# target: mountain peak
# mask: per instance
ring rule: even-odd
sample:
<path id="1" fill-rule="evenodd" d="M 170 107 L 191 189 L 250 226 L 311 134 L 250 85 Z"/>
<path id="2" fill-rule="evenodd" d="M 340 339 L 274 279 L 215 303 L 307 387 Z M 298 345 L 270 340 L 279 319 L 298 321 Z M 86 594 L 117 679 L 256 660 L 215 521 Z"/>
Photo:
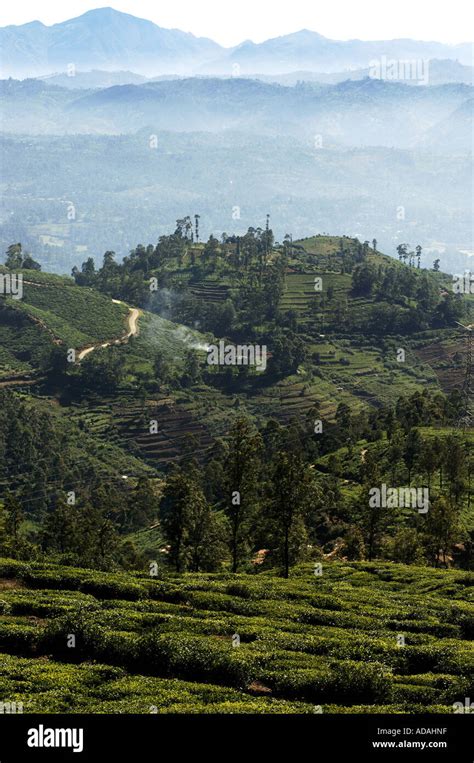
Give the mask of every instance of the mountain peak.
<path id="1" fill-rule="evenodd" d="M 11 29 L 9 30 L 17 29 L 21 29 L 30 31 L 38 29 L 38 30 L 47 28 L 42 22 L 38 20 L 33 20 L 21 25 L 9 25 L 4 29 Z"/>
<path id="2" fill-rule="evenodd" d="M 86 12 L 81 16 L 92 16 L 96 17 L 101 16 L 101 17 L 124 16 L 126 17 L 131 15 L 117 10 L 109 6 L 104 6 L 104 7 L 92 9 Z"/>
<path id="3" fill-rule="evenodd" d="M 336 72 L 353 68 L 364 69 L 374 57 L 385 55 L 397 59 L 410 59 L 456 58 L 461 62 L 471 63 L 471 46 L 446 46 L 438 43 L 402 42 L 357 42 L 332 40 L 310 29 L 306 28 L 261 42 L 245 41 L 234 47 L 224 48 L 214 41 L 175 29 L 164 28 L 147 19 L 140 18 L 107 5 L 89 10 L 79 16 L 47 27 L 37 20 L 25 25 L 0 28 L 0 42 L 3 54 L 0 76 L 40 76 L 62 71 L 73 61 L 78 70 L 88 71 L 92 69 L 117 70 L 126 68 L 147 76 L 178 74 L 221 74 L 228 77 L 233 64 L 237 62 L 244 73 L 259 72 L 264 75 L 299 71 L 318 72 Z M 458 75 L 451 73 L 452 80 Z"/>
<path id="4" fill-rule="evenodd" d="M 101 22 L 108 23 L 116 20 L 127 21 L 131 20 L 141 22 L 145 24 L 155 25 L 150 20 L 141 18 L 115 9 L 109 6 L 92 9 L 70 20 L 71 21 L 76 21 L 80 19 L 86 19 L 95 23 Z"/>
<path id="5" fill-rule="evenodd" d="M 284 36 L 295 40 L 300 39 L 298 40 L 309 39 L 326 39 L 324 36 L 315 31 L 305 28 Z"/>

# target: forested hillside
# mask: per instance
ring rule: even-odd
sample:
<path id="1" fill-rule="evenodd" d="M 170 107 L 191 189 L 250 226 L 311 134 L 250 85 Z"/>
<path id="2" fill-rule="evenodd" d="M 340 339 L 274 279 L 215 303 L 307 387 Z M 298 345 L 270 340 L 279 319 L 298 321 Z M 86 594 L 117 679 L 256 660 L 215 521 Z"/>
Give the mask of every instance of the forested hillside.
<path id="1" fill-rule="evenodd" d="M 19 243 L 9 246 L 1 283 L 19 287 L 0 297 L 0 500 L 1 599 L 0 648 L 10 655 L 1 665 L 9 694 L 37 709 L 38 692 L 47 692 L 47 711 L 117 711 L 125 703 L 130 712 L 170 711 L 275 712 L 353 711 L 417 712 L 421 706 L 442 712 L 472 690 L 472 572 L 474 565 L 474 517 L 471 486 L 473 429 L 469 353 L 474 296 L 438 268 L 421 268 L 422 246 L 399 245 L 398 261 L 380 252 L 376 240 L 321 236 L 275 243 L 271 225 L 201 242 L 198 217 L 178 219 L 174 233 L 161 236 L 157 245 L 137 245 L 121 263 L 110 250 L 97 263 L 90 257 L 67 278 L 44 273 Z M 67 633 L 75 634 L 77 651 L 64 647 Z M 24 692 L 17 676 L 27 676 L 32 691 Z M 64 687 L 58 695 L 51 689 L 59 675 Z M 49 656 L 43 668 L 35 657 Z"/>

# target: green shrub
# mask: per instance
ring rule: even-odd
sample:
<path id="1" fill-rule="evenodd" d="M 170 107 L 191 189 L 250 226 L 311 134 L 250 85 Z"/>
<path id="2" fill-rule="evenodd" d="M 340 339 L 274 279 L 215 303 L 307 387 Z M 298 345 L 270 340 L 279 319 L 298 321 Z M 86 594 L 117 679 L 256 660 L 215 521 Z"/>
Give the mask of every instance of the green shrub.
<path id="1" fill-rule="evenodd" d="M 211 680 L 217 683 L 228 684 L 232 686 L 243 686 L 251 679 L 251 664 L 241 657 L 238 649 L 233 649 L 230 645 L 226 647 L 214 643 L 209 639 L 186 635 L 149 633 L 139 639 L 137 665 L 140 670 L 157 675 L 174 676 L 201 681 Z"/>
<path id="2" fill-rule="evenodd" d="M 120 599 L 137 600 L 143 596 L 144 592 L 141 586 L 125 576 L 112 574 L 108 575 L 62 567 L 58 569 L 31 569 L 24 572 L 22 576 L 25 583 L 33 588 L 46 588 L 78 590 L 100 598 L 109 599 Z"/>
<path id="3" fill-rule="evenodd" d="M 277 695 L 290 699 L 303 700 L 319 704 L 324 703 L 339 703 L 344 704 L 390 702 L 392 695 L 392 677 L 381 664 L 362 664 L 351 661 L 342 661 L 338 663 L 333 663 L 323 671 L 311 670 L 303 670 L 273 673 L 264 675 L 263 680 L 268 682 Z"/>
<path id="4" fill-rule="evenodd" d="M 83 608 L 77 612 L 60 617 L 48 623 L 42 635 L 40 646 L 43 653 L 51 653 L 55 656 L 73 662 L 92 657 L 99 659 L 106 649 L 105 631 L 98 623 L 97 616 Z"/>
<path id="5" fill-rule="evenodd" d="M 187 602 L 189 598 L 187 592 L 180 589 L 178 586 L 160 581 L 151 582 L 145 587 L 149 597 L 152 599 L 166 602 L 179 604 Z"/>
<path id="6" fill-rule="evenodd" d="M 41 631 L 36 626 L 12 623 L 10 624 L 0 623 L 0 650 L 5 650 L 10 651 L 15 654 L 30 653 L 34 650 L 38 641 Z"/>

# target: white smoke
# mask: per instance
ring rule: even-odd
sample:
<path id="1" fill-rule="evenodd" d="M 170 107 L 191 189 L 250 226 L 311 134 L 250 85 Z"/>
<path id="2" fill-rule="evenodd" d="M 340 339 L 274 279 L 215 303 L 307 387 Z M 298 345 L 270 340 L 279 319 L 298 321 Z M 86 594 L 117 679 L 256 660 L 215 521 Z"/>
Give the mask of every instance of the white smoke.
<path id="1" fill-rule="evenodd" d="M 187 345 L 192 349 L 208 352 L 210 345 L 207 343 L 202 341 L 198 341 L 192 331 L 185 326 L 180 325 L 176 328 L 173 333 L 178 339 Z"/>

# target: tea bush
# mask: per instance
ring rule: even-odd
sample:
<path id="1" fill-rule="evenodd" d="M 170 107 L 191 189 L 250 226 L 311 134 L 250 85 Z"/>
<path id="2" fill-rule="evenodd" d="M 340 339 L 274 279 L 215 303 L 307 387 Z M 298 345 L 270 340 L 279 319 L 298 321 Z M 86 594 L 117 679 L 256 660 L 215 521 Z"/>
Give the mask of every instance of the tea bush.
<path id="1" fill-rule="evenodd" d="M 452 570 L 440 570 L 380 562 L 323 562 L 323 575 L 316 578 L 310 564 L 297 567 L 288 581 L 269 573 L 232 575 L 228 573 L 167 575 L 152 579 L 146 574 L 100 572 L 57 565 L 0 559 L 0 684 L 3 698 L 25 702 L 25 712 L 193 712 L 307 713 L 320 704 L 325 712 L 445 712 L 453 712 L 452 703 L 474 695 L 473 596 L 472 575 Z"/>

